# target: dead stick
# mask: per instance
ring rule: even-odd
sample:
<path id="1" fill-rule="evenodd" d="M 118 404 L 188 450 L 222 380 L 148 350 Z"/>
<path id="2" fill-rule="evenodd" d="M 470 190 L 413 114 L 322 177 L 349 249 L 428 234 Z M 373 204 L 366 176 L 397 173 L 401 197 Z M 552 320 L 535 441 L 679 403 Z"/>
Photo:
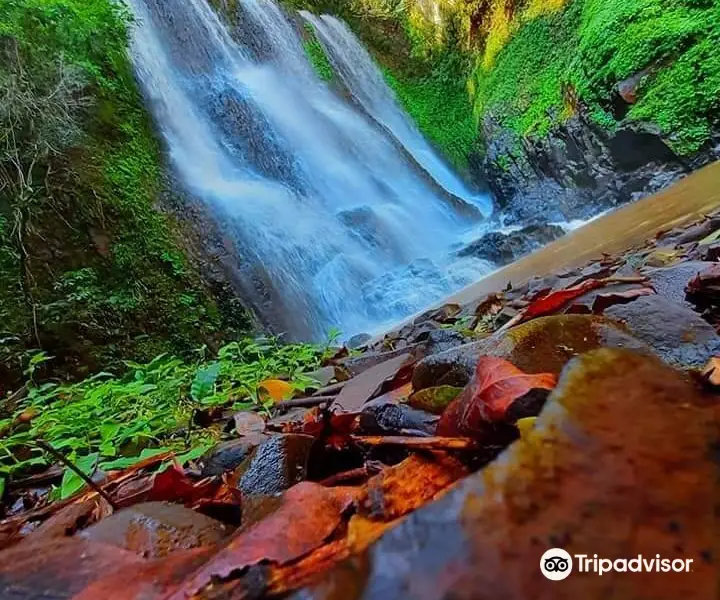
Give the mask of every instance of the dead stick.
<path id="1" fill-rule="evenodd" d="M 369 477 L 370 474 L 366 466 L 356 468 L 351 470 L 335 474 L 320 481 L 318 484 L 329 487 L 341 483 Z"/>
<path id="2" fill-rule="evenodd" d="M 329 403 L 335 400 L 336 396 L 319 396 L 315 397 L 304 398 L 282 401 L 277 403 L 274 408 L 281 410 L 299 407 L 313 407 L 325 403 Z"/>
<path id="3" fill-rule="evenodd" d="M 423 450 L 472 450 L 477 448 L 477 444 L 472 439 L 466 438 L 434 437 L 419 438 L 404 436 L 351 436 L 352 440 L 360 444 L 375 446 L 389 445 L 400 446 L 412 449 Z"/>
<path id="4" fill-rule="evenodd" d="M 41 440 L 35 440 L 36 445 L 43 449 L 65 465 L 77 475 L 92 489 L 108 502 L 108 503 L 114 510 L 118 510 L 118 506 L 106 492 L 87 475 L 61 453 L 55 449 L 49 444 Z"/>

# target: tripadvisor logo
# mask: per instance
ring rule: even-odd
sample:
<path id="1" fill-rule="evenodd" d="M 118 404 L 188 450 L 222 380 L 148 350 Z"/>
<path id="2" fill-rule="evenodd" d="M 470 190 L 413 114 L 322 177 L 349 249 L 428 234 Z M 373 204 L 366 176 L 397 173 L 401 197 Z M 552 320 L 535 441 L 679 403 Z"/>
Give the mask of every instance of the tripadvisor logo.
<path id="1" fill-rule="evenodd" d="M 545 552 L 542 556 L 540 562 L 540 567 L 541 571 L 546 578 L 556 581 L 562 580 L 569 576 L 573 568 L 573 564 L 571 555 L 563 549 L 554 548 Z"/>
<path id="2" fill-rule="evenodd" d="M 641 555 L 631 559 L 622 558 L 613 560 L 605 558 L 598 558 L 597 553 L 591 557 L 585 554 L 575 554 L 574 558 L 578 573 L 591 573 L 601 576 L 605 573 L 612 572 L 634 573 L 647 572 L 665 573 L 674 572 L 679 573 L 692 571 L 693 559 L 674 559 L 663 558 L 658 554 L 648 560 Z M 566 578 L 573 572 L 573 557 L 565 550 L 558 548 L 554 548 L 545 552 L 540 559 L 540 570 L 547 579 L 558 581 Z"/>

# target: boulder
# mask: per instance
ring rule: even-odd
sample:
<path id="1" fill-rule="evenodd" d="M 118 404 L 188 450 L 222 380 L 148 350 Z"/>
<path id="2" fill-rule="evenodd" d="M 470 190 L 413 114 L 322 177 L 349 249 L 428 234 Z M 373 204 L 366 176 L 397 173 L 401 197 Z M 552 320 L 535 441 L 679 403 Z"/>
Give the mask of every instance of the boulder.
<path id="1" fill-rule="evenodd" d="M 703 261 L 689 261 L 662 268 L 645 270 L 644 274 L 650 281 L 653 287 L 659 295 L 663 296 L 672 301 L 681 304 L 686 304 L 685 297 L 686 294 L 685 289 L 689 281 L 695 277 L 698 273 L 711 266 L 714 263 Z"/>
<path id="2" fill-rule="evenodd" d="M 95 542 L 99 542 L 129 550 L 145 558 L 160 558 L 181 550 L 218 545 L 229 532 L 225 525 L 213 519 L 181 505 L 164 502 L 149 502 L 135 505 L 114 514 L 78 534 L 82 538 Z"/>
<path id="3" fill-rule="evenodd" d="M 600 600 L 606 598 L 672 600 L 679 598 L 702 600 L 715 597 L 717 589 L 717 464 L 713 457 L 717 442 L 718 413 L 684 376 L 654 358 L 623 350 L 600 349 L 575 359 L 565 370 L 559 384 L 533 428 L 490 466 L 465 480 L 441 498 L 406 517 L 365 552 L 345 561 L 295 598 L 333 599 L 341 588 L 343 597 L 367 600 L 449 598 L 460 600 L 504 599 L 509 600 Z M 611 558 L 661 557 L 691 564 L 692 573 L 580 573 L 576 558 L 571 575 L 562 584 L 545 578 L 540 570 L 541 556 L 552 548 L 562 548 L 572 556 Z"/>
<path id="4" fill-rule="evenodd" d="M 444 385 L 463 387 L 471 380 L 478 357 L 485 355 L 504 358 L 527 373 L 560 372 L 567 362 L 575 356 L 601 347 L 624 348 L 640 350 L 648 352 L 649 348 L 641 341 L 631 336 L 621 324 L 605 317 L 590 315 L 558 315 L 535 319 L 479 342 L 464 345 L 424 359 L 418 363 L 413 376 L 413 386 L 416 391 L 429 387 Z"/>
<path id="5" fill-rule="evenodd" d="M 710 357 L 720 353 L 720 338 L 712 327 L 690 308 L 657 295 L 638 298 L 629 304 L 612 306 L 605 311 L 605 315 L 625 323 L 635 337 L 648 345 L 654 352 L 671 365 L 688 368 L 704 366 Z"/>
<path id="6" fill-rule="evenodd" d="M 530 225 L 518 231 L 506 234 L 499 232 L 489 232 L 457 253 L 461 257 L 471 256 L 487 260 L 499 265 L 505 265 L 524 255 L 529 253 L 564 235 L 564 231 L 560 226 L 546 224 L 548 225 Z"/>

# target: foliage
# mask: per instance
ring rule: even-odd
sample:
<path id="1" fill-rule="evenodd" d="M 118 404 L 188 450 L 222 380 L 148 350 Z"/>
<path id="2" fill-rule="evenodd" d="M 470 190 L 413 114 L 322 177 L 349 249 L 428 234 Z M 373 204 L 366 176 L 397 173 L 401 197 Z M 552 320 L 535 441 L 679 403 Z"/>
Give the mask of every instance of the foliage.
<path id="1" fill-rule="evenodd" d="M 73 384 L 35 383 L 30 377 L 28 395 L 5 420 L 0 419 L 0 429 L 10 434 L 0 438 L 0 475 L 8 476 L 44 467 L 55 461 L 32 444 L 35 439 L 42 439 L 83 467 L 91 471 L 93 459 L 102 469 L 117 468 L 130 462 L 143 450 L 146 455 L 160 446 L 181 451 L 205 446 L 212 434 L 205 430 L 192 431 L 193 411 L 224 407 L 240 410 L 267 403 L 258 388 L 264 380 L 277 377 L 287 378 L 294 389 L 302 390 L 315 382 L 305 374 L 321 365 L 326 348 L 305 344 L 283 345 L 275 339 L 261 338 L 232 342 L 222 347 L 212 361 L 201 357 L 191 362 L 167 355 L 160 355 L 148 363 L 126 362 L 127 370 L 123 376 L 101 373 Z M 71 487 L 79 483 L 68 473 L 62 487 Z M 49 358 L 41 355 L 34 359 L 33 367 Z"/>
<path id="2" fill-rule="evenodd" d="M 520 136 L 541 136 L 570 114 L 564 90 L 573 89 L 598 123 L 606 127 L 613 127 L 612 98 L 617 83 L 646 69 L 648 73 L 641 83 L 638 102 L 630 108 L 626 118 L 656 123 L 679 153 L 695 152 L 708 140 L 712 123 L 716 121 L 720 95 L 720 13 L 718 0 L 641 0 L 634 2 L 619 0 L 571 0 L 565 9 L 559 4 L 551 10 L 538 10 L 536 1 L 524 12 L 514 13 L 509 26 L 514 32 L 502 49 L 485 46 L 478 60 L 472 80 L 476 117 L 480 119 L 489 113 Z"/>
<path id="3" fill-rule="evenodd" d="M 0 363 L 0 378 L 17 372 L 25 350 L 42 347 L 58 357 L 54 365 L 63 370 L 83 362 L 92 369 L 101 364 L 116 364 L 119 357 L 133 355 L 147 359 L 162 351 L 183 351 L 205 340 L 218 324 L 217 310 L 195 278 L 176 242 L 177 225 L 154 208 L 161 186 L 160 152 L 135 83 L 127 52 L 129 16 L 123 4 L 105 0 L 0 0 L 0 243 Z"/>
<path id="4" fill-rule="evenodd" d="M 317 74 L 322 80 L 328 82 L 334 79 L 334 71 L 330 61 L 323 47 L 318 39 L 313 25 L 309 23 L 304 23 L 304 30 L 303 48 L 309 61 Z"/>
<path id="5" fill-rule="evenodd" d="M 464 83 L 466 78 L 465 62 L 459 53 L 449 51 L 440 57 L 434 60 L 432 68 L 429 72 L 414 76 L 385 69 L 385 77 L 405 109 L 413 118 L 422 132 L 459 170 L 467 169 L 468 158 L 473 148 L 476 136 L 472 110 Z"/>

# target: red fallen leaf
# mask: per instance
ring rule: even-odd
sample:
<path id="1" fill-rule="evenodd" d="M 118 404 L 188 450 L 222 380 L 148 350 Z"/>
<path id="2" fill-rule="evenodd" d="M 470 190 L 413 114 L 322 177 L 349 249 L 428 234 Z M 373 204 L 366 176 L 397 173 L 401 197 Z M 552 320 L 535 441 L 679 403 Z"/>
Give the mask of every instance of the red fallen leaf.
<path id="1" fill-rule="evenodd" d="M 153 485 L 148 496 L 148 501 L 156 501 L 181 502 L 187 504 L 193 504 L 204 498 L 213 498 L 219 485 L 217 481 L 210 479 L 194 482 L 186 476 L 183 470 L 174 465 L 154 477 Z"/>
<path id="2" fill-rule="evenodd" d="M 655 294 L 655 290 L 651 288 L 646 287 L 633 289 L 622 292 L 611 292 L 603 294 L 599 294 L 594 300 L 592 306 L 592 311 L 594 315 L 603 314 L 605 310 L 611 306 L 618 304 L 626 304 L 640 297 Z"/>
<path id="3" fill-rule="evenodd" d="M 531 389 L 553 389 L 557 383 L 556 375 L 550 373 L 534 374 L 525 373 L 506 360 L 494 357 L 485 356 L 480 358 L 477 364 L 474 378 L 457 398 L 451 403 L 443 414 L 438 425 L 437 434 L 443 436 L 466 435 L 483 431 L 483 424 L 502 421 L 509 406 L 517 399 L 526 395 Z"/>
<path id="4" fill-rule="evenodd" d="M 686 292 L 689 296 L 703 292 L 705 287 L 710 286 L 715 286 L 720 285 L 720 263 L 716 263 L 700 272 L 686 285 Z"/>
<path id="5" fill-rule="evenodd" d="M 289 489 L 283 496 L 279 507 L 269 516 L 246 529 L 238 531 L 227 545 L 189 578 L 186 584 L 167 600 L 184 600 L 195 595 L 210 584 L 229 577 L 233 573 L 262 562 L 284 565 L 305 556 L 323 544 L 337 528 L 343 519 L 343 513 L 355 502 L 358 492 L 351 488 L 327 488 L 313 482 L 302 482 Z"/>
<path id="6" fill-rule="evenodd" d="M 552 292 L 533 301 L 525 310 L 522 314 L 520 321 L 526 321 L 538 317 L 552 314 L 558 312 L 567 304 L 573 300 L 593 290 L 607 285 L 603 280 L 593 279 L 589 279 L 576 286 Z"/>

